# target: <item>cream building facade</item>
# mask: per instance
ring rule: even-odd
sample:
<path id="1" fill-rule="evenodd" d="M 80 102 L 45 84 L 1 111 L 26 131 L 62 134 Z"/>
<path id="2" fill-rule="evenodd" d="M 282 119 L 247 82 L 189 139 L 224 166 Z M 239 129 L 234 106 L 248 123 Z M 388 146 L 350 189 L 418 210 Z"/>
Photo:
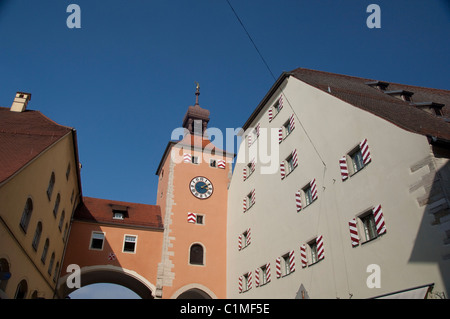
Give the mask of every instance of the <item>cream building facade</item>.
<path id="1" fill-rule="evenodd" d="M 450 125 L 444 116 L 449 114 L 450 92 L 395 84 L 304 69 L 282 74 L 244 125 L 244 132 L 229 190 L 228 205 L 227 284 L 228 298 L 347 298 L 400 297 L 405 290 L 413 297 L 448 297 L 450 285 L 450 193 L 450 170 L 449 157 Z"/>
<path id="2" fill-rule="evenodd" d="M 0 137 L 2 146 L 0 184 L 0 274 L 0 298 L 53 298 L 64 254 L 72 214 L 79 201 L 81 193 L 76 137 L 76 131 L 71 128 L 59 125 L 49 119 L 39 112 L 25 110 L 32 94 L 22 92 L 18 92 L 11 108 L 0 107 Z"/>

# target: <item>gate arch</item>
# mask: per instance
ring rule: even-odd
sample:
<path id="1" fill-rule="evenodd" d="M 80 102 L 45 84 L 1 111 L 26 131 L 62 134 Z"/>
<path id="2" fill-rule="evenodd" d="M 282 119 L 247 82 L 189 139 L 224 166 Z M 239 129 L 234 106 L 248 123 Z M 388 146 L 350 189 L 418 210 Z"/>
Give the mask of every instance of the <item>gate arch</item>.
<path id="1" fill-rule="evenodd" d="M 172 299 L 217 299 L 217 296 L 208 288 L 200 284 L 189 284 L 179 289 L 175 292 L 171 298 Z"/>
<path id="2" fill-rule="evenodd" d="M 156 287 L 142 276 L 134 271 L 111 265 L 99 265 L 97 266 L 88 266 L 81 268 L 80 272 L 81 286 L 80 288 L 91 284 L 100 283 L 109 283 L 121 285 L 133 291 L 143 299 L 154 299 Z M 69 288 L 66 282 L 68 278 L 71 274 L 68 274 L 60 278 L 58 285 L 58 295 L 63 298 L 67 297 L 69 294 L 78 289 L 79 288 Z"/>

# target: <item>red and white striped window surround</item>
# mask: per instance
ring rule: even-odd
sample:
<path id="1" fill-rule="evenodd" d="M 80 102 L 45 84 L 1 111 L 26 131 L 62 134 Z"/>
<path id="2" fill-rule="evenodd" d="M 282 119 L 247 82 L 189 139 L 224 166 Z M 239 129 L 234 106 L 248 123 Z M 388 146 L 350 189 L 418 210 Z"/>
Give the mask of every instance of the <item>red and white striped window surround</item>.
<path id="1" fill-rule="evenodd" d="M 375 224 L 374 227 L 375 227 L 376 237 L 384 234 L 387 232 L 386 228 L 385 221 L 381 205 L 375 205 L 371 210 L 370 214 L 374 215 L 373 216 L 373 220 Z M 349 221 L 349 228 L 350 236 L 352 247 L 355 247 L 359 245 L 361 240 L 359 234 L 358 227 L 358 223 L 362 223 L 360 218 L 354 218 Z M 371 239 L 365 238 L 365 242 Z M 365 213 L 364 216 L 368 216 Z M 363 234 L 364 236 L 364 231 Z"/>

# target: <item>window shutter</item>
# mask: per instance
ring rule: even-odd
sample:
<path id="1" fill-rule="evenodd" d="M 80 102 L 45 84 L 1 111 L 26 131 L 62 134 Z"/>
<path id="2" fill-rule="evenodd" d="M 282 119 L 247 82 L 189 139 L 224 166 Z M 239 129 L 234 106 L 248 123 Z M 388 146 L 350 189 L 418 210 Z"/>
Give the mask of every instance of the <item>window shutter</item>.
<path id="1" fill-rule="evenodd" d="M 242 293 L 243 289 L 243 276 L 240 276 L 239 279 L 238 285 L 239 293 Z"/>
<path id="2" fill-rule="evenodd" d="M 306 250 L 306 244 L 303 244 L 300 248 L 301 254 L 301 258 L 302 266 L 304 269 L 307 265 Z"/>
<path id="3" fill-rule="evenodd" d="M 240 234 L 238 238 L 238 250 L 240 251 L 242 248 L 242 234 Z"/>
<path id="4" fill-rule="evenodd" d="M 225 169 L 226 166 L 225 161 L 226 160 L 218 160 L 218 168 L 223 169 Z"/>
<path id="5" fill-rule="evenodd" d="M 295 122 L 294 115 L 293 113 L 290 117 L 289 122 L 290 120 L 290 126 L 291 132 L 295 127 Z"/>
<path id="6" fill-rule="evenodd" d="M 192 161 L 191 154 L 185 153 L 183 155 L 183 161 L 186 163 L 191 163 Z"/>
<path id="7" fill-rule="evenodd" d="M 276 277 L 279 278 L 281 277 L 281 257 L 278 257 L 276 260 Z"/>
<path id="8" fill-rule="evenodd" d="M 270 263 L 267 263 L 266 266 L 266 282 L 270 282 L 272 280 L 272 276 L 270 272 Z"/>
<path id="9" fill-rule="evenodd" d="M 386 232 L 385 222 L 384 219 L 382 211 L 381 205 L 377 205 L 377 206 L 373 208 L 373 212 L 375 220 L 376 226 L 377 234 L 380 235 Z"/>
<path id="10" fill-rule="evenodd" d="M 318 259 L 318 260 L 322 260 L 324 257 L 324 251 L 323 240 L 323 236 L 321 235 L 316 238 L 317 249 Z"/>
<path id="11" fill-rule="evenodd" d="M 343 156 L 339 161 L 341 175 L 342 181 L 345 181 L 348 177 L 349 174 L 348 169 L 347 163 L 346 156 Z"/>
<path id="12" fill-rule="evenodd" d="M 251 172 L 253 173 L 255 170 L 256 165 L 255 160 L 254 158 L 251 162 Z"/>
<path id="13" fill-rule="evenodd" d="M 247 177 L 247 167 L 246 165 L 243 169 L 243 180 L 245 181 Z"/>
<path id="14" fill-rule="evenodd" d="M 245 213 L 247 209 L 247 197 L 244 197 L 243 202 L 243 212 Z"/>
<path id="15" fill-rule="evenodd" d="M 363 159 L 363 164 L 366 165 L 371 161 L 371 157 L 367 141 L 367 139 L 365 139 L 360 143 L 360 147 Z"/>
<path id="16" fill-rule="evenodd" d="M 300 190 L 295 193 L 296 207 L 298 213 L 302 208 L 301 199 L 301 192 Z"/>
<path id="17" fill-rule="evenodd" d="M 284 179 L 286 175 L 285 170 L 285 165 L 284 161 L 280 163 L 280 167 L 281 179 Z"/>
<path id="18" fill-rule="evenodd" d="M 280 95 L 279 102 L 279 108 L 280 112 L 283 107 L 283 97 L 284 96 Z"/>
<path id="19" fill-rule="evenodd" d="M 291 272 L 295 271 L 295 257 L 294 250 L 291 250 L 289 253 L 289 268 L 290 272 Z"/>
<path id="20" fill-rule="evenodd" d="M 187 219 L 188 223 L 194 223 L 195 225 L 196 221 L 196 214 L 194 213 L 188 212 L 188 216 Z"/>
<path id="21" fill-rule="evenodd" d="M 351 241 L 353 247 L 358 246 L 360 241 L 357 228 L 356 219 L 357 218 L 353 218 L 353 219 L 349 221 L 349 226 Z"/>
<path id="22" fill-rule="evenodd" d="M 255 287 L 259 287 L 259 278 L 260 268 L 256 268 L 258 269 L 255 269 Z"/>
<path id="23" fill-rule="evenodd" d="M 252 144 L 252 135 L 250 135 L 252 134 L 248 135 L 248 145 L 251 146 Z"/>
<path id="24" fill-rule="evenodd" d="M 255 190 L 254 188 L 251 192 L 251 201 L 252 205 L 255 204 Z"/>
<path id="25" fill-rule="evenodd" d="M 292 156 L 293 166 L 296 167 L 298 166 L 298 160 L 297 151 L 295 148 L 292 152 Z"/>
<path id="26" fill-rule="evenodd" d="M 316 180 L 314 179 L 312 180 L 311 180 L 310 184 L 311 190 L 312 200 L 316 200 L 318 197 L 316 182 Z"/>
<path id="27" fill-rule="evenodd" d="M 271 106 L 268 111 L 269 122 L 271 122 L 273 118 L 273 111 Z"/>
<path id="28" fill-rule="evenodd" d="M 278 135 L 279 139 L 279 143 L 281 143 L 283 140 L 283 128 L 279 128 L 278 131 L 279 131 Z"/>
<path id="29" fill-rule="evenodd" d="M 271 280 L 271 274 L 270 263 L 267 263 L 266 266 L 266 282 L 270 282 Z"/>
<path id="30" fill-rule="evenodd" d="M 247 290 L 251 289 L 252 287 L 252 272 L 250 271 L 247 275 Z"/>
<path id="31" fill-rule="evenodd" d="M 251 229 L 249 228 L 248 227 L 247 232 L 246 245 L 249 245 L 251 242 Z"/>

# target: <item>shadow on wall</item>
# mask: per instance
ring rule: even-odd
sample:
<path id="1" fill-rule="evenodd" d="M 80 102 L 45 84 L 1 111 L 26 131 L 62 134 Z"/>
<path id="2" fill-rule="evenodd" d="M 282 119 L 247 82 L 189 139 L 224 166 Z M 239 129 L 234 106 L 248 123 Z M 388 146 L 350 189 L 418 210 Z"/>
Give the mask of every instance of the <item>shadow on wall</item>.
<path id="1" fill-rule="evenodd" d="M 410 193 L 416 196 L 419 206 L 424 208 L 424 212 L 409 261 L 413 263 L 434 263 L 438 265 L 445 289 L 447 294 L 439 288 L 431 293 L 431 298 L 449 298 L 448 293 L 450 290 L 450 179 L 450 162 L 447 161 L 450 156 L 450 151 L 448 147 L 441 147 L 433 145 L 434 158 L 430 156 L 410 168 L 413 174 L 421 169 L 428 169 L 430 172 L 422 176 L 417 182 L 410 186 Z"/>

